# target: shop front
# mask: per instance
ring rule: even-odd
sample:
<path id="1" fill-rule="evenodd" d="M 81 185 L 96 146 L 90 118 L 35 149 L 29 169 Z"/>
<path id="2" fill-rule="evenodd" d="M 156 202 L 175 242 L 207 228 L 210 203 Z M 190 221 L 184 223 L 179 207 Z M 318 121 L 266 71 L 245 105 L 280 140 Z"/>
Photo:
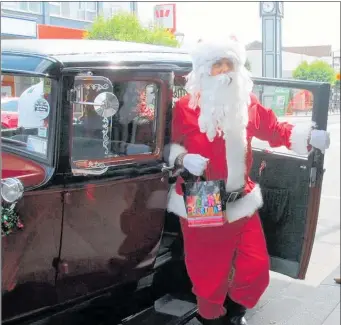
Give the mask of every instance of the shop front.
<path id="1" fill-rule="evenodd" d="M 39 24 L 35 19 L 31 18 L 23 18 L 13 17 L 2 15 L 1 18 L 1 39 L 82 39 L 86 30 L 51 25 Z"/>
<path id="2" fill-rule="evenodd" d="M 1 39 L 33 39 L 37 38 L 37 24 L 34 19 L 24 18 L 20 18 L 1 15 Z"/>

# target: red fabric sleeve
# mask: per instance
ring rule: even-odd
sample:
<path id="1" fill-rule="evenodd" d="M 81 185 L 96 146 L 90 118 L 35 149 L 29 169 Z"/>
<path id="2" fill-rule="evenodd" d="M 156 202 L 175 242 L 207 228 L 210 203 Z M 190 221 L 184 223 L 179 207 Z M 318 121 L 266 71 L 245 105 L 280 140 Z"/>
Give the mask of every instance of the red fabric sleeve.
<path id="1" fill-rule="evenodd" d="M 181 154 L 187 153 L 185 146 L 184 148 L 185 137 L 187 133 L 186 130 L 188 128 L 185 117 L 184 110 L 179 100 L 178 102 L 175 103 L 172 113 L 171 132 L 171 136 L 170 143 L 165 146 L 164 151 L 164 156 L 169 165 L 170 166 L 174 166 L 175 161 L 177 157 Z"/>
<path id="2" fill-rule="evenodd" d="M 184 140 L 186 132 L 185 117 L 184 111 L 180 100 L 175 103 L 172 114 L 172 118 L 171 141 L 170 148 L 169 161 L 170 165 L 173 165 L 176 157 L 178 156 L 178 154 L 183 152 L 187 149 L 184 148 Z M 181 176 L 179 176 L 176 183 L 175 190 L 178 195 L 183 195 L 181 184 L 185 182 L 184 181 Z"/>
<path id="3" fill-rule="evenodd" d="M 260 140 L 267 141 L 271 147 L 275 147 L 286 146 L 289 150 L 291 147 L 291 139 L 290 141 L 293 125 L 286 122 L 279 122 L 274 112 L 270 109 L 266 108 L 260 104 L 256 96 L 253 94 L 251 95 L 250 120 L 252 121 L 251 125 L 253 135 Z"/>

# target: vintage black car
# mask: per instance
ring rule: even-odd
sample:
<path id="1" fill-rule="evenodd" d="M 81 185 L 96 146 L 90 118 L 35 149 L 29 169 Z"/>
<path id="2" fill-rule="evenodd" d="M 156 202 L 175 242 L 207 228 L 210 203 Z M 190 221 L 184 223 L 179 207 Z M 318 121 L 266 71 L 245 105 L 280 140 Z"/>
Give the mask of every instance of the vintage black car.
<path id="1" fill-rule="evenodd" d="M 177 217 L 166 212 L 167 191 L 171 182 L 163 158 L 163 147 L 169 143 L 173 102 L 184 94 L 184 77 L 191 69 L 190 57 L 184 50 L 150 45 L 105 41 L 67 40 L 3 40 L 2 45 L 2 98 L 17 98 L 18 116 L 15 127 L 1 129 L 2 145 L 2 316 L 3 324 L 150 324 L 167 325 L 184 324 L 195 315 L 195 302 L 184 266 L 181 234 Z M 271 258 L 272 270 L 299 279 L 304 279 L 312 250 L 318 215 L 323 173 L 323 154 L 317 149 L 308 156 L 296 156 L 289 152 L 270 151 L 256 143 L 254 150 L 253 177 L 262 187 L 265 203 L 260 212 Z M 326 130 L 330 85 L 324 83 L 262 79 L 254 79 L 254 91 L 264 104 L 276 110 L 281 119 L 289 118 L 297 96 L 308 92 L 313 100 L 312 118 L 320 129 Z"/>

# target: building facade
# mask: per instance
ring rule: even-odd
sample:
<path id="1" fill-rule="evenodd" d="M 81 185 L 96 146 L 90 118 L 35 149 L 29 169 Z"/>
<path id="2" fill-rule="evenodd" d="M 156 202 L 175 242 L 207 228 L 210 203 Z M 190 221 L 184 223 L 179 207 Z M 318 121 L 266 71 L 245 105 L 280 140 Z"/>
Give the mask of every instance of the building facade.
<path id="1" fill-rule="evenodd" d="M 49 2 L 45 1 L 29 2 L 11 2 L 1 2 L 1 39 L 29 38 L 39 38 L 39 31 L 48 34 L 47 29 L 39 26 L 50 26 L 51 32 L 54 27 L 61 27 L 66 29 L 83 31 L 89 27 L 97 16 L 109 17 L 120 11 L 124 11 L 128 12 L 137 13 L 137 3 L 133 1 L 129 2 L 76 2 L 72 1 L 60 2 Z M 78 38 L 75 31 L 73 38 Z M 54 32 L 59 31 L 56 28 Z"/>
<path id="2" fill-rule="evenodd" d="M 291 79 L 293 72 L 297 67 L 300 64 L 304 61 L 310 63 L 316 60 L 322 60 L 326 62 L 332 66 L 332 57 L 322 57 L 310 56 L 302 54 L 293 53 L 285 51 L 282 51 L 282 78 L 287 79 Z M 255 77 L 262 77 L 262 50 L 247 50 L 247 57 L 250 63 L 251 67 L 252 75 Z"/>
<path id="3" fill-rule="evenodd" d="M 335 68 L 336 68 L 337 60 L 336 54 L 333 59 L 332 45 L 328 45 L 324 46 L 320 46 L 291 47 L 282 47 L 282 78 L 287 79 L 292 79 L 292 74 L 296 67 L 304 61 L 310 63 L 316 60 L 321 60 L 326 62 Z M 257 41 L 251 43 L 246 46 L 247 52 L 247 57 L 251 65 L 252 75 L 256 77 L 262 77 L 262 43 Z"/>

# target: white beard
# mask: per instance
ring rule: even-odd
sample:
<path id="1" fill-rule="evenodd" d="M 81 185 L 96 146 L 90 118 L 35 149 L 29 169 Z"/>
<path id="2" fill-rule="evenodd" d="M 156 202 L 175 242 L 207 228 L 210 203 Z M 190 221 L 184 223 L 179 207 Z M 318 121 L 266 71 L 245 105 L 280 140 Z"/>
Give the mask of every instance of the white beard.
<path id="1" fill-rule="evenodd" d="M 222 132 L 226 135 L 231 135 L 236 132 L 240 132 L 241 129 L 246 127 L 248 120 L 248 107 L 251 89 L 245 83 L 240 74 L 235 73 L 231 73 L 227 75 L 220 75 L 213 77 L 209 76 L 202 78 L 200 97 L 198 101 L 198 105 L 200 109 L 199 125 L 201 132 L 206 133 L 209 140 L 212 142 L 216 135 Z"/>
<path id="2" fill-rule="evenodd" d="M 206 133 L 208 139 L 212 142 L 216 136 L 223 136 L 225 140 L 226 152 L 226 157 L 228 168 L 228 176 L 226 188 L 229 192 L 241 188 L 245 182 L 245 159 L 247 139 L 246 136 L 246 128 L 248 121 L 248 106 L 250 102 L 250 94 L 252 90 L 252 82 L 247 72 L 230 73 L 228 75 L 210 76 L 201 76 L 200 81 L 200 86 L 197 84 L 194 88 L 199 90 L 200 96 L 197 101 L 197 104 L 200 108 L 199 125 L 201 133 Z M 193 96 L 189 106 L 194 107 L 195 101 Z M 193 75 L 189 82 L 193 82 L 195 79 Z"/>

